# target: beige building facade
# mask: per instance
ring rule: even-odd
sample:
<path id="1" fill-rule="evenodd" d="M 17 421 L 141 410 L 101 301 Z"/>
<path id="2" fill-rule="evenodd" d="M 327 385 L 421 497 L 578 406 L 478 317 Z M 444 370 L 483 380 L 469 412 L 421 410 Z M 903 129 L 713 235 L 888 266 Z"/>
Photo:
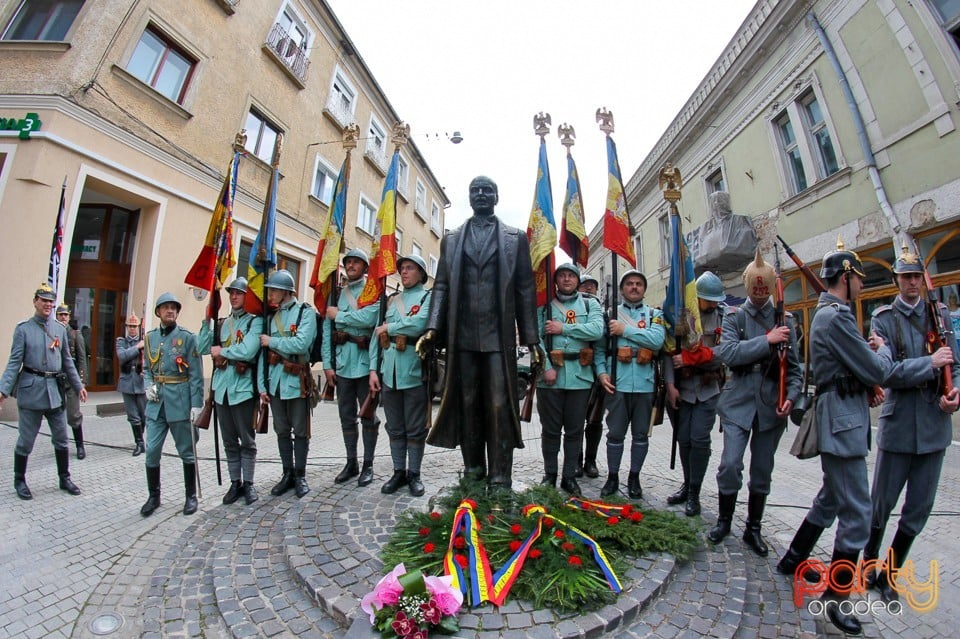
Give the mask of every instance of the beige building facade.
<path id="1" fill-rule="evenodd" d="M 21 0 L 1 0 L 0 5 L 0 223 L 0 269 L 4 274 L 7 304 L 0 311 L 0 352 L 7 353 L 15 324 L 30 315 L 32 292 L 46 277 L 62 185 L 66 183 L 64 241 L 58 293 L 71 307 L 90 344 L 90 390 L 113 390 L 119 370 L 112 349 L 127 313 L 147 314 L 147 327 L 155 324 L 152 308 L 159 294 L 169 290 L 183 301 L 181 324 L 197 331 L 206 307 L 183 281 L 202 245 L 239 130 L 247 131 L 246 152 L 239 164 L 234 215 L 234 238 L 241 275 L 262 218 L 275 139 L 282 134 L 276 244 L 282 266 L 293 272 L 300 299 L 313 300 L 309 282 L 319 234 L 345 154 L 341 142 L 343 128 L 355 122 L 361 131 L 359 145 L 352 153 L 345 228 L 345 247 L 370 251 L 383 184 L 393 151 L 391 126 L 401 118 L 324 0 L 263 0 L 241 3 L 231 0 L 61 0 L 40 3 Z M 417 123 L 410 123 L 414 134 L 400 152 L 397 216 L 399 252 L 419 254 L 434 269 L 449 200 L 416 144 Z"/>
<path id="2" fill-rule="evenodd" d="M 669 161 L 682 172 L 683 184 L 680 211 L 684 233 L 696 236 L 710 216 L 711 193 L 728 193 L 732 213 L 750 218 L 763 256 L 772 263 L 778 233 L 816 273 L 822 256 L 836 246 L 838 236 L 866 262 L 867 287 L 856 310 L 864 328 L 873 309 L 894 299 L 890 268 L 903 243 L 917 241 L 944 302 L 957 294 L 960 277 L 960 113 L 960 4 L 946 0 L 760 0 L 655 146 L 625 185 L 639 267 L 649 277 L 647 303 L 661 305 L 669 276 L 670 245 L 668 207 L 658 186 L 658 171 Z M 801 318 L 806 333 L 817 296 L 781 248 L 787 306 Z M 591 231 L 591 273 L 610 274 L 610 253 L 602 249 L 602 227 Z M 743 296 L 741 274 L 746 261 L 735 268 L 716 269 L 733 296 Z M 712 264 L 697 263 L 697 275 Z"/>

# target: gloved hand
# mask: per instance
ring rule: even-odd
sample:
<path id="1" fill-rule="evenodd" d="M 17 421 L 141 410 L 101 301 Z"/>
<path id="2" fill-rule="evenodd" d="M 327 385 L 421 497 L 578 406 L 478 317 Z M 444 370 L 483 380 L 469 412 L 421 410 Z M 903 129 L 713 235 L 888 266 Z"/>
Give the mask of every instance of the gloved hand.
<path id="1" fill-rule="evenodd" d="M 430 350 L 434 347 L 437 337 L 437 331 L 434 329 L 428 329 L 420 338 L 417 342 L 415 347 L 415 351 L 422 361 L 427 358 Z"/>
<path id="2" fill-rule="evenodd" d="M 147 401 L 154 402 L 159 401 L 159 398 L 157 386 L 155 384 L 150 386 L 146 390 L 146 397 Z"/>
<path id="3" fill-rule="evenodd" d="M 198 407 L 192 407 L 190 413 L 190 420 L 191 424 L 196 424 L 197 421 L 203 409 Z"/>

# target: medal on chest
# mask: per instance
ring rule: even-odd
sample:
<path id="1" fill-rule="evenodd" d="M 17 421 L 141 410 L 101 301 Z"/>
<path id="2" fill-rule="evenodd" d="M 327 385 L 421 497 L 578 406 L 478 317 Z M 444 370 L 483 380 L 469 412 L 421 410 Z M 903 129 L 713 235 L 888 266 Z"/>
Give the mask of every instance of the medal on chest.
<path id="1" fill-rule="evenodd" d="M 640 329 L 645 329 L 647 324 L 645 318 L 641 318 L 637 323 L 637 327 Z"/>
<path id="2" fill-rule="evenodd" d="M 576 314 L 575 310 L 571 309 L 566 311 L 565 318 L 566 324 L 576 324 Z"/>

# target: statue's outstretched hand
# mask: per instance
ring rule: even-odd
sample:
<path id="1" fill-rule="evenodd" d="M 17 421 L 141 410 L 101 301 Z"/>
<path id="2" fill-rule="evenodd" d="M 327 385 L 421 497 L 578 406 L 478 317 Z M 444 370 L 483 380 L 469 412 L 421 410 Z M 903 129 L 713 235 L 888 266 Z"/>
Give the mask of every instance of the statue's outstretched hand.
<path id="1" fill-rule="evenodd" d="M 416 343 L 415 350 L 420 359 L 423 360 L 427 358 L 436 341 L 437 333 L 436 329 L 428 329 L 420 338 Z"/>

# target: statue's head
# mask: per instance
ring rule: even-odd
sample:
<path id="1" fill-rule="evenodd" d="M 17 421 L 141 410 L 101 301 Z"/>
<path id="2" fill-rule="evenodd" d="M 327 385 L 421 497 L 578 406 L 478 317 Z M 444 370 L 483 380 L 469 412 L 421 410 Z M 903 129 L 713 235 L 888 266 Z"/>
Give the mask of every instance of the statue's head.
<path id="1" fill-rule="evenodd" d="M 498 202 L 498 188 L 495 182 L 491 178 L 484 176 L 478 176 L 471 181 L 469 187 L 469 199 L 471 208 L 477 213 L 487 212 L 492 213 L 494 207 Z"/>

